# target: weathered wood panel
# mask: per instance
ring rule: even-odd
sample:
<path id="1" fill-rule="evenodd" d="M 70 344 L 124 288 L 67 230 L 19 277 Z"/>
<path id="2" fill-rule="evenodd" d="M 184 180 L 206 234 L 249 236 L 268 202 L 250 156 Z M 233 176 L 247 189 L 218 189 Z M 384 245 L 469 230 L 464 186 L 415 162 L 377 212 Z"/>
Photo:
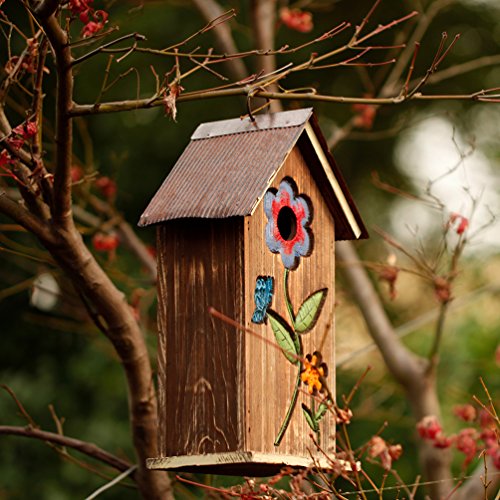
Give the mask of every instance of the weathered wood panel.
<path id="1" fill-rule="evenodd" d="M 245 391 L 246 411 L 246 431 L 247 450 L 263 453 L 276 453 L 307 457 L 314 446 L 308 436 L 311 432 L 302 413 L 301 403 L 310 404 L 310 398 L 301 391 L 290 425 L 280 446 L 275 448 L 273 444 L 290 402 L 297 374 L 297 368 L 287 361 L 281 351 L 252 336 L 246 335 L 246 368 L 247 374 Z M 296 312 L 305 298 L 318 289 L 328 288 L 328 294 L 319 321 L 310 333 L 302 336 L 304 354 L 320 350 L 329 369 L 328 384 L 334 394 L 335 385 L 334 326 L 335 288 L 334 249 L 335 236 L 333 218 L 322 196 L 307 167 L 299 148 L 295 146 L 271 186 L 277 188 L 284 177 L 289 176 L 296 182 L 299 192 L 308 195 L 313 204 L 313 219 L 310 227 L 314 236 L 314 246 L 311 256 L 301 258 L 298 268 L 290 273 L 289 286 L 291 301 Z M 251 322 L 254 304 L 253 298 L 256 276 L 269 275 L 275 277 L 275 291 L 271 308 L 278 312 L 282 317 L 288 319 L 283 286 L 284 267 L 280 255 L 271 253 L 265 242 L 264 233 L 267 219 L 261 202 L 254 214 L 245 218 L 245 294 L 247 298 L 245 314 L 246 325 L 269 340 L 275 340 L 270 325 L 256 325 Z M 322 449 L 333 451 L 335 428 L 332 416 L 327 414 L 321 422 Z"/>
<path id="2" fill-rule="evenodd" d="M 244 370 L 243 358 L 245 338 L 240 332 L 209 315 L 208 308 L 212 306 L 238 321 L 242 321 L 243 302 L 242 219 L 231 218 L 222 220 L 192 219 L 177 220 L 163 224 L 158 228 L 159 270 L 158 292 L 159 296 L 158 314 L 160 335 L 159 348 L 159 448 L 162 456 L 195 455 L 243 450 Z"/>

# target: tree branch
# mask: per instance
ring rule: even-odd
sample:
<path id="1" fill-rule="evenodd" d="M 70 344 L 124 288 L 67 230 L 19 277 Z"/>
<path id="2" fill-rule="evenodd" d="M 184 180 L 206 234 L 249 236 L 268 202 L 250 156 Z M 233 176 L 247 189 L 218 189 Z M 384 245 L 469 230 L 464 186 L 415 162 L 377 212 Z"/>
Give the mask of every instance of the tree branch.
<path id="1" fill-rule="evenodd" d="M 221 23 L 214 28 L 214 32 L 219 50 L 225 54 L 234 54 L 238 52 L 236 45 L 232 36 L 231 30 L 227 23 Z M 223 15 L 224 11 L 216 0 L 191 0 L 207 22 L 209 22 Z M 241 59 L 228 59 L 227 65 L 234 80 L 243 80 L 248 74 L 245 65 Z"/>
<path id="2" fill-rule="evenodd" d="M 144 244 L 137 235 L 128 222 L 124 221 L 119 213 L 115 213 L 113 209 L 105 202 L 94 197 L 89 200 L 96 209 L 110 218 L 120 217 L 116 227 L 121 239 L 126 247 L 133 252 L 147 269 L 153 283 L 156 283 L 157 275 L 157 269 L 156 260 L 148 251 Z M 102 222 L 100 218 L 93 214 L 88 212 L 82 207 L 78 205 L 74 205 L 73 210 L 76 219 L 81 221 L 94 227 L 99 227 Z"/>
<path id="3" fill-rule="evenodd" d="M 500 55 L 492 55 L 490 56 L 484 56 L 477 59 L 454 65 L 444 70 L 438 71 L 429 77 L 427 84 L 435 84 L 462 74 L 486 67 L 500 64 Z"/>
<path id="4" fill-rule="evenodd" d="M 34 234 L 40 241 L 53 242 L 53 236 L 49 228 L 44 221 L 32 214 L 17 202 L 8 197 L 5 191 L 1 191 L 0 194 L 0 212 L 4 214 L 16 222 L 28 231 Z"/>
<path id="5" fill-rule="evenodd" d="M 500 485 L 500 473 L 493 463 L 491 457 L 486 456 L 484 464 L 482 461 L 474 471 L 471 477 L 469 477 L 457 491 L 456 500 L 482 500 L 488 498 L 493 498 Z M 483 481 L 489 481 L 489 483 L 486 487 Z M 485 466 L 490 472 L 486 475 Z"/>
<path id="6" fill-rule="evenodd" d="M 438 1 L 431 2 L 427 11 L 422 13 L 410 39 L 406 42 L 406 47 L 400 55 L 388 77 L 386 78 L 383 90 L 381 94 L 386 95 L 397 91 L 397 86 L 406 67 L 413 55 L 415 42 L 420 42 L 430 25 L 432 21 L 441 10 L 452 4 L 456 0 L 436 0 Z"/>
<path id="7" fill-rule="evenodd" d="M 13 435 L 36 439 L 51 443 L 76 450 L 84 454 L 108 465 L 119 471 L 126 471 L 133 465 L 124 460 L 119 458 L 114 455 L 91 443 L 68 437 L 63 435 L 37 429 L 30 426 L 23 427 L 17 426 L 8 426 L 0 425 L 0 435 Z"/>
<path id="8" fill-rule="evenodd" d="M 342 271 L 361 311 L 371 335 L 378 347 L 388 368 L 393 375 L 404 387 L 408 387 L 417 377 L 423 374 L 420 360 L 402 344 L 385 312 L 379 296 L 375 290 L 352 244 L 348 242 L 339 242 L 336 246 L 336 255 L 339 264 L 343 264 Z"/>
<path id="9" fill-rule="evenodd" d="M 461 101 L 494 102 L 500 98 L 496 95 L 489 95 L 486 91 L 476 92 L 468 94 L 450 94 L 428 95 L 417 93 L 407 98 L 402 97 L 368 98 L 341 96 L 333 96 L 314 93 L 290 92 L 275 92 L 260 90 L 247 85 L 243 87 L 215 90 L 187 92 L 180 95 L 177 99 L 177 103 L 206 99 L 220 98 L 236 96 L 247 96 L 262 97 L 268 99 L 302 101 L 325 102 L 343 104 L 399 105 L 409 101 Z M 147 109 L 164 105 L 162 98 L 117 101 L 95 104 L 73 104 L 70 113 L 72 117 L 128 111 L 140 109 Z"/>
<path id="10" fill-rule="evenodd" d="M 252 26 L 256 49 L 264 51 L 270 51 L 270 54 L 257 59 L 258 71 L 264 74 L 270 74 L 274 72 L 276 68 L 276 58 L 273 52 L 274 51 L 276 18 L 276 0 L 252 0 L 251 3 Z M 271 110 L 275 112 L 280 111 L 281 105 L 277 102 L 271 101 Z M 270 91 L 277 92 L 277 84 L 275 83 L 270 86 Z"/>
<path id="11" fill-rule="evenodd" d="M 54 177 L 54 200 L 52 210 L 54 225 L 66 229 L 72 228 L 73 224 L 71 213 L 71 179 L 70 170 L 72 162 L 72 119 L 70 115 L 73 99 L 73 78 L 71 66 L 72 60 L 68 37 L 53 15 L 46 19 L 41 18 L 42 25 L 55 53 L 57 77 L 56 112 L 56 161 Z M 50 2 L 55 3 L 57 7 L 58 2 Z"/>
<path id="12" fill-rule="evenodd" d="M 41 0 L 37 5 L 34 10 L 35 15 L 42 20 L 46 19 L 54 14 L 58 8 L 61 0 Z"/>
<path id="13" fill-rule="evenodd" d="M 60 231 L 56 233 L 57 239 L 54 244 L 45 245 L 55 260 L 68 276 L 73 284 L 87 300 L 95 315 L 103 325 L 105 334 L 112 344 L 123 366 L 127 381 L 131 427 L 134 446 L 137 457 L 138 469 L 135 476 L 142 495 L 146 498 L 161 500 L 172 497 L 170 480 L 164 472 L 146 470 L 146 458 L 158 456 L 157 431 L 157 402 L 153 380 L 153 373 L 144 336 L 123 293 L 118 290 L 87 248 L 81 236 L 74 227 L 69 231 Z"/>

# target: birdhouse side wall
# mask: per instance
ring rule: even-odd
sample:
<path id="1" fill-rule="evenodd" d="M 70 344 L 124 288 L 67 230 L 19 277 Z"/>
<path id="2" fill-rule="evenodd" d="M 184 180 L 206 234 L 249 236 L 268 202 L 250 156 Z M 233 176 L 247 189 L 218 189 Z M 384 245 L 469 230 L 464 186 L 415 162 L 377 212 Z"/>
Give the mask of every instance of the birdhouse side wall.
<path id="1" fill-rule="evenodd" d="M 157 235 L 158 255 L 158 309 L 159 331 L 158 362 L 159 426 L 159 451 L 161 456 L 166 457 L 235 451 L 241 449 L 243 438 L 243 425 L 244 394 L 242 376 L 245 337 L 235 329 L 208 314 L 209 307 L 213 307 L 239 322 L 243 322 L 243 278 L 242 217 L 222 220 L 190 219 L 171 221 L 159 226 Z"/>
<path id="2" fill-rule="evenodd" d="M 301 403 L 311 406 L 311 398 L 306 394 L 307 386 L 301 383 L 298 397 L 290 423 L 279 446 L 275 447 L 274 443 L 290 404 L 299 369 L 297 364 L 292 364 L 278 347 L 269 320 L 264 325 L 251 322 L 254 309 L 253 297 L 257 276 L 271 276 L 274 280 L 274 291 L 270 308 L 291 324 L 285 300 L 284 277 L 284 265 L 280 254 L 271 252 L 265 241 L 265 232 L 268 221 L 264 208 L 264 202 L 261 202 L 251 217 L 245 217 L 245 294 L 248 299 L 245 312 L 245 324 L 262 337 L 247 336 L 245 350 L 246 376 L 246 435 L 247 449 L 259 452 L 309 457 L 309 450 L 316 449 L 309 436 L 312 432 L 304 417 Z M 278 190 L 281 180 L 288 177 L 294 180 L 300 194 L 304 194 L 309 198 L 313 213 L 310 229 L 313 239 L 312 253 L 308 256 L 301 257 L 297 268 L 289 273 L 288 285 L 291 302 L 295 315 L 305 299 L 318 290 L 327 289 L 326 298 L 319 319 L 310 332 L 300 336 L 303 347 L 303 355 L 319 350 L 330 371 L 326 380 L 333 397 L 335 389 L 334 320 L 335 298 L 335 231 L 333 218 L 298 146 L 292 150 L 270 187 Z M 334 451 L 335 423 L 329 411 L 321 420 L 321 445 L 324 451 Z"/>

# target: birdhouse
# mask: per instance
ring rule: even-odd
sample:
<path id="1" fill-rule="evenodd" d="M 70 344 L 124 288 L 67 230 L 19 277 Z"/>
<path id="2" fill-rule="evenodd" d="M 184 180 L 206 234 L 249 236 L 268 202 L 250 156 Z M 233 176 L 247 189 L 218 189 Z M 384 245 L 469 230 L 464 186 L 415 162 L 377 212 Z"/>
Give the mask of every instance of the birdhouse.
<path id="1" fill-rule="evenodd" d="M 311 108 L 259 116 L 254 119 L 234 119 L 201 124 L 192 135 L 191 140 L 141 217 L 139 226 L 157 225 L 159 344 L 158 348 L 159 456 L 148 460 L 148 468 L 256 476 L 274 474 L 286 465 L 297 467 L 329 466 L 319 448 L 333 457 L 335 442 L 335 347 L 334 324 L 335 298 L 335 240 L 367 238 L 367 233 L 343 179 L 330 153 Z"/>

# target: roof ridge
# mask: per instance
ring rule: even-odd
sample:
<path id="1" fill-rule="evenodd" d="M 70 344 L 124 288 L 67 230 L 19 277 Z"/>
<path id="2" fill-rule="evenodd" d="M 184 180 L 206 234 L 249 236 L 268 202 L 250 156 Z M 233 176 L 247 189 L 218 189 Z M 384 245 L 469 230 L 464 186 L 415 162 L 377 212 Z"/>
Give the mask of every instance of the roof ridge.
<path id="1" fill-rule="evenodd" d="M 263 131 L 272 129 L 287 128 L 302 126 L 309 120 L 313 112 L 313 108 L 303 108 L 301 109 L 281 112 L 256 115 L 253 121 L 249 118 L 239 118 L 216 121 L 200 124 L 191 136 L 191 140 L 207 139 L 221 136 Z"/>

